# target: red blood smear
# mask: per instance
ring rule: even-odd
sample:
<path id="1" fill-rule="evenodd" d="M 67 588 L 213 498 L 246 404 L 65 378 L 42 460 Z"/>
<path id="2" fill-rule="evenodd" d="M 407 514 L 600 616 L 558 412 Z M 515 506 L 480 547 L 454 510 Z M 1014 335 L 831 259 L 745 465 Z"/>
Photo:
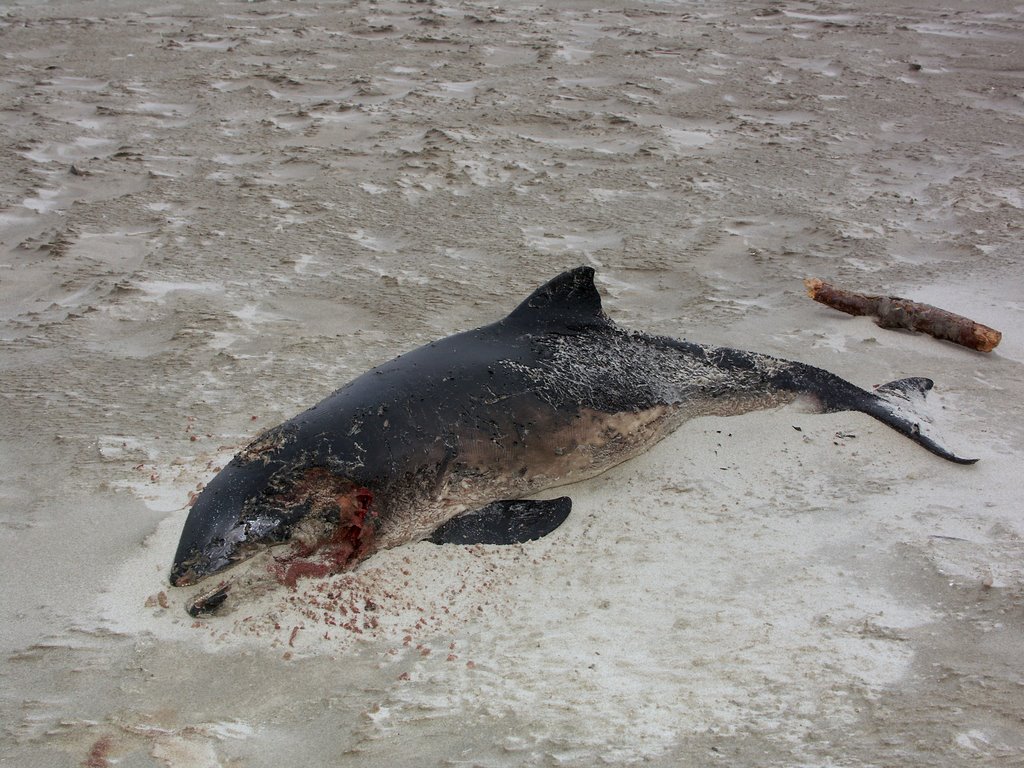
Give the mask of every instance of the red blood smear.
<path id="1" fill-rule="evenodd" d="M 110 737 L 102 737 L 95 742 L 87 758 L 82 764 L 86 768 L 107 768 L 110 764 L 107 756 L 112 746 L 112 741 Z"/>
<path id="2" fill-rule="evenodd" d="M 354 486 L 346 481 L 331 476 L 326 470 L 315 469 L 307 472 L 305 478 L 310 489 L 309 496 L 317 503 L 330 504 L 338 508 L 339 522 L 330 536 L 315 542 L 295 546 L 291 555 L 271 566 L 271 571 L 278 581 L 294 589 L 299 578 L 311 577 L 320 578 L 343 571 L 372 551 L 374 531 L 371 506 L 373 495 L 368 489 Z M 320 554 L 316 561 L 300 559 L 315 553 Z M 330 494 L 327 499 L 322 498 L 325 491 Z"/>

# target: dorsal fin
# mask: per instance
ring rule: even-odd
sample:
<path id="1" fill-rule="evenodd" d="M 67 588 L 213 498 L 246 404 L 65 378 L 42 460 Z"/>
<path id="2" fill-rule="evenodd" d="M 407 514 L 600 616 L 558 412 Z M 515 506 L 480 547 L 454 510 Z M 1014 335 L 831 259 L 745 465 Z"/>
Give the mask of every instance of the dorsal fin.
<path id="1" fill-rule="evenodd" d="M 604 325 L 610 322 L 603 312 L 600 295 L 594 283 L 594 269 L 588 266 L 581 267 L 562 273 L 537 289 L 508 316 L 509 320 L 526 324 L 556 324 L 572 328 L 593 325 Z"/>

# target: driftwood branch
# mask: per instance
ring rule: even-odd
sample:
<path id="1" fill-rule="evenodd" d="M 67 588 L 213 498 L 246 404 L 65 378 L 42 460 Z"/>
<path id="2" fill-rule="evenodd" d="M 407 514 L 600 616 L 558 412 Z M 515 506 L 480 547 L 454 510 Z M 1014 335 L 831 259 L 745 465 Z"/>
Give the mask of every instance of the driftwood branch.
<path id="1" fill-rule="evenodd" d="M 979 351 L 988 352 L 995 348 L 1001 340 L 1001 332 L 961 316 L 933 306 L 898 297 L 864 295 L 839 288 L 816 278 L 806 278 L 804 283 L 811 298 L 833 308 L 853 315 L 874 317 L 876 324 L 883 328 L 899 328 L 926 333 L 936 338 L 947 340 Z"/>

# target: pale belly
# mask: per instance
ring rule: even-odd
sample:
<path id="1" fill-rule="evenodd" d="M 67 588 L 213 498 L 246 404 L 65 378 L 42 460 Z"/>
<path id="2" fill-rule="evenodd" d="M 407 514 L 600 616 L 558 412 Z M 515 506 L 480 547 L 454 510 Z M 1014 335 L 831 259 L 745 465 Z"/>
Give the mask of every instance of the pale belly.
<path id="1" fill-rule="evenodd" d="M 458 514 L 480 508 L 496 500 L 521 498 L 547 489 L 588 479 L 644 452 L 678 426 L 687 416 L 680 407 L 658 406 L 647 410 L 610 414 L 584 409 L 573 419 L 555 429 L 533 434 L 527 440 L 502 442 L 489 439 L 470 439 L 461 444 L 459 454 L 440 478 L 435 490 L 401 499 L 390 509 L 381 511 L 382 523 L 377 535 L 378 547 L 383 549 L 426 538 L 440 525 Z"/>

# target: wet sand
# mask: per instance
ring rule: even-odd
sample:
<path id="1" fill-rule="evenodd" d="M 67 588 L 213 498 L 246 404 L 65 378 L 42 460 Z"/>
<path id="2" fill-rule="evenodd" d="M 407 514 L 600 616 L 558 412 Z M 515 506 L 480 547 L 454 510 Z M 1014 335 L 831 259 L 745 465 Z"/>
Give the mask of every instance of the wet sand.
<path id="1" fill-rule="evenodd" d="M 21 766 L 532 765 L 1008 765 L 1024 755 L 1024 522 L 1019 462 L 1024 441 L 1024 269 L 1022 265 L 1024 9 L 1013 3 L 722 3 L 531 4 L 18 2 L 0 8 L 0 105 L 6 162 L 0 165 L 0 450 L 6 477 L 0 489 L 0 764 Z M 305 408 L 364 370 L 432 339 L 499 319 L 543 280 L 578 264 L 593 264 L 609 315 L 627 327 L 803 360 L 867 387 L 912 374 L 936 379 L 929 409 L 947 444 L 979 464 L 951 466 L 861 414 L 810 415 L 794 409 L 692 421 L 645 456 L 573 488 L 574 512 L 555 535 L 512 548 L 409 546 L 377 555 L 356 572 L 275 591 L 198 622 L 182 611 L 192 592 L 165 583 L 189 495 L 252 436 Z M 804 276 L 938 304 L 1004 331 L 1004 341 L 990 356 L 838 314 L 804 297 Z"/>

